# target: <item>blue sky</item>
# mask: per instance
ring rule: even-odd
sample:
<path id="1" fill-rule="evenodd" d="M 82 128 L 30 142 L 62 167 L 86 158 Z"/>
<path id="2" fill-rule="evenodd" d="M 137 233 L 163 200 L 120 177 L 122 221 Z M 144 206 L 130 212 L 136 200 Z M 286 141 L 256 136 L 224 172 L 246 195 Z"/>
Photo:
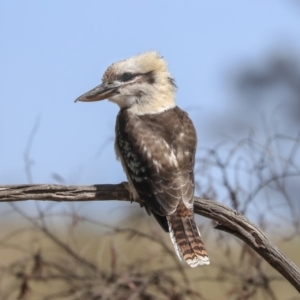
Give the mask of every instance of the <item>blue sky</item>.
<path id="1" fill-rule="evenodd" d="M 229 90 L 225 87 L 226 71 L 240 62 L 255 59 L 268 49 L 285 41 L 300 49 L 300 8 L 293 1 L 256 1 L 156 1 L 0 1 L 0 33 L 1 39 L 0 74 L 0 184 L 27 183 L 24 165 L 24 151 L 34 124 L 40 120 L 30 154 L 33 160 L 32 173 L 34 183 L 54 183 L 53 173 L 59 174 L 69 184 L 117 183 L 126 179 L 121 167 L 115 159 L 113 144 L 115 118 L 119 108 L 108 101 L 93 103 L 74 103 L 74 99 L 99 83 L 106 68 L 113 62 L 149 50 L 158 50 L 168 61 L 170 70 L 178 85 L 177 102 L 180 107 L 187 110 L 197 126 L 199 142 L 203 147 L 211 142 L 205 133 L 210 121 L 228 109 Z"/>

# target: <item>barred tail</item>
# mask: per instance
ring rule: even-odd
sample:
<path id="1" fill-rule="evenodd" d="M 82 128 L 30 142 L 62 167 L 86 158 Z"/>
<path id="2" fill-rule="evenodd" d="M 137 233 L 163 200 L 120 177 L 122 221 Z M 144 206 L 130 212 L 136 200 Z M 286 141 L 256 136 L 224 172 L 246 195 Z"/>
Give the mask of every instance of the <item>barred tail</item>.
<path id="1" fill-rule="evenodd" d="M 208 256 L 203 244 L 200 233 L 192 216 L 180 217 L 176 215 L 171 215 L 167 217 L 171 239 L 174 246 L 176 252 L 180 260 L 184 259 L 191 267 L 195 267 L 199 265 L 206 265 L 210 264 Z"/>

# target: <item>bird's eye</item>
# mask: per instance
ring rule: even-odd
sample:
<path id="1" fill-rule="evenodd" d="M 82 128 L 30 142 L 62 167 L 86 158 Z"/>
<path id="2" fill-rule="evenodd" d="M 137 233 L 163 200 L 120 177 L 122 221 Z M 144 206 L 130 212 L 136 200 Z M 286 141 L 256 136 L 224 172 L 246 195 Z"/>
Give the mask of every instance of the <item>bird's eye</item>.
<path id="1" fill-rule="evenodd" d="M 132 73 L 127 72 L 123 73 L 120 77 L 120 80 L 124 82 L 128 81 L 134 78 L 136 75 Z"/>

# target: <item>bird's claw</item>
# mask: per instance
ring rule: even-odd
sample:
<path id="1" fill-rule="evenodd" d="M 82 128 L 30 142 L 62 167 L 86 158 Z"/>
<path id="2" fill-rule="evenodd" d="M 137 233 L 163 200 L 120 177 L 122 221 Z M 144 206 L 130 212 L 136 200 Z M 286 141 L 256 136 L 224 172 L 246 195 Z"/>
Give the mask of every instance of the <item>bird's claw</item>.
<path id="1" fill-rule="evenodd" d="M 128 182 L 123 182 L 121 183 L 124 187 L 129 193 L 129 195 L 131 203 L 134 202 L 134 198 L 131 188 L 130 190 L 130 186 Z"/>

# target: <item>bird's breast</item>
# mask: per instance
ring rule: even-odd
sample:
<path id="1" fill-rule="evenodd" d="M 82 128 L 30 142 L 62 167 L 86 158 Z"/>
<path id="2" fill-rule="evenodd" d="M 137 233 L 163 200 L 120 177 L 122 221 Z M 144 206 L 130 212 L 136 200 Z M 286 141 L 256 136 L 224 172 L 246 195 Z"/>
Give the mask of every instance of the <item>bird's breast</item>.
<path id="1" fill-rule="evenodd" d="M 128 174 L 133 181 L 140 182 L 146 179 L 146 168 L 143 164 L 141 160 L 139 158 L 133 147 L 132 142 L 128 141 L 126 137 L 121 133 L 124 131 L 119 130 L 119 124 L 117 124 L 116 127 L 116 133 L 115 148 L 117 156 L 118 157 L 120 158 L 124 169 Z"/>

